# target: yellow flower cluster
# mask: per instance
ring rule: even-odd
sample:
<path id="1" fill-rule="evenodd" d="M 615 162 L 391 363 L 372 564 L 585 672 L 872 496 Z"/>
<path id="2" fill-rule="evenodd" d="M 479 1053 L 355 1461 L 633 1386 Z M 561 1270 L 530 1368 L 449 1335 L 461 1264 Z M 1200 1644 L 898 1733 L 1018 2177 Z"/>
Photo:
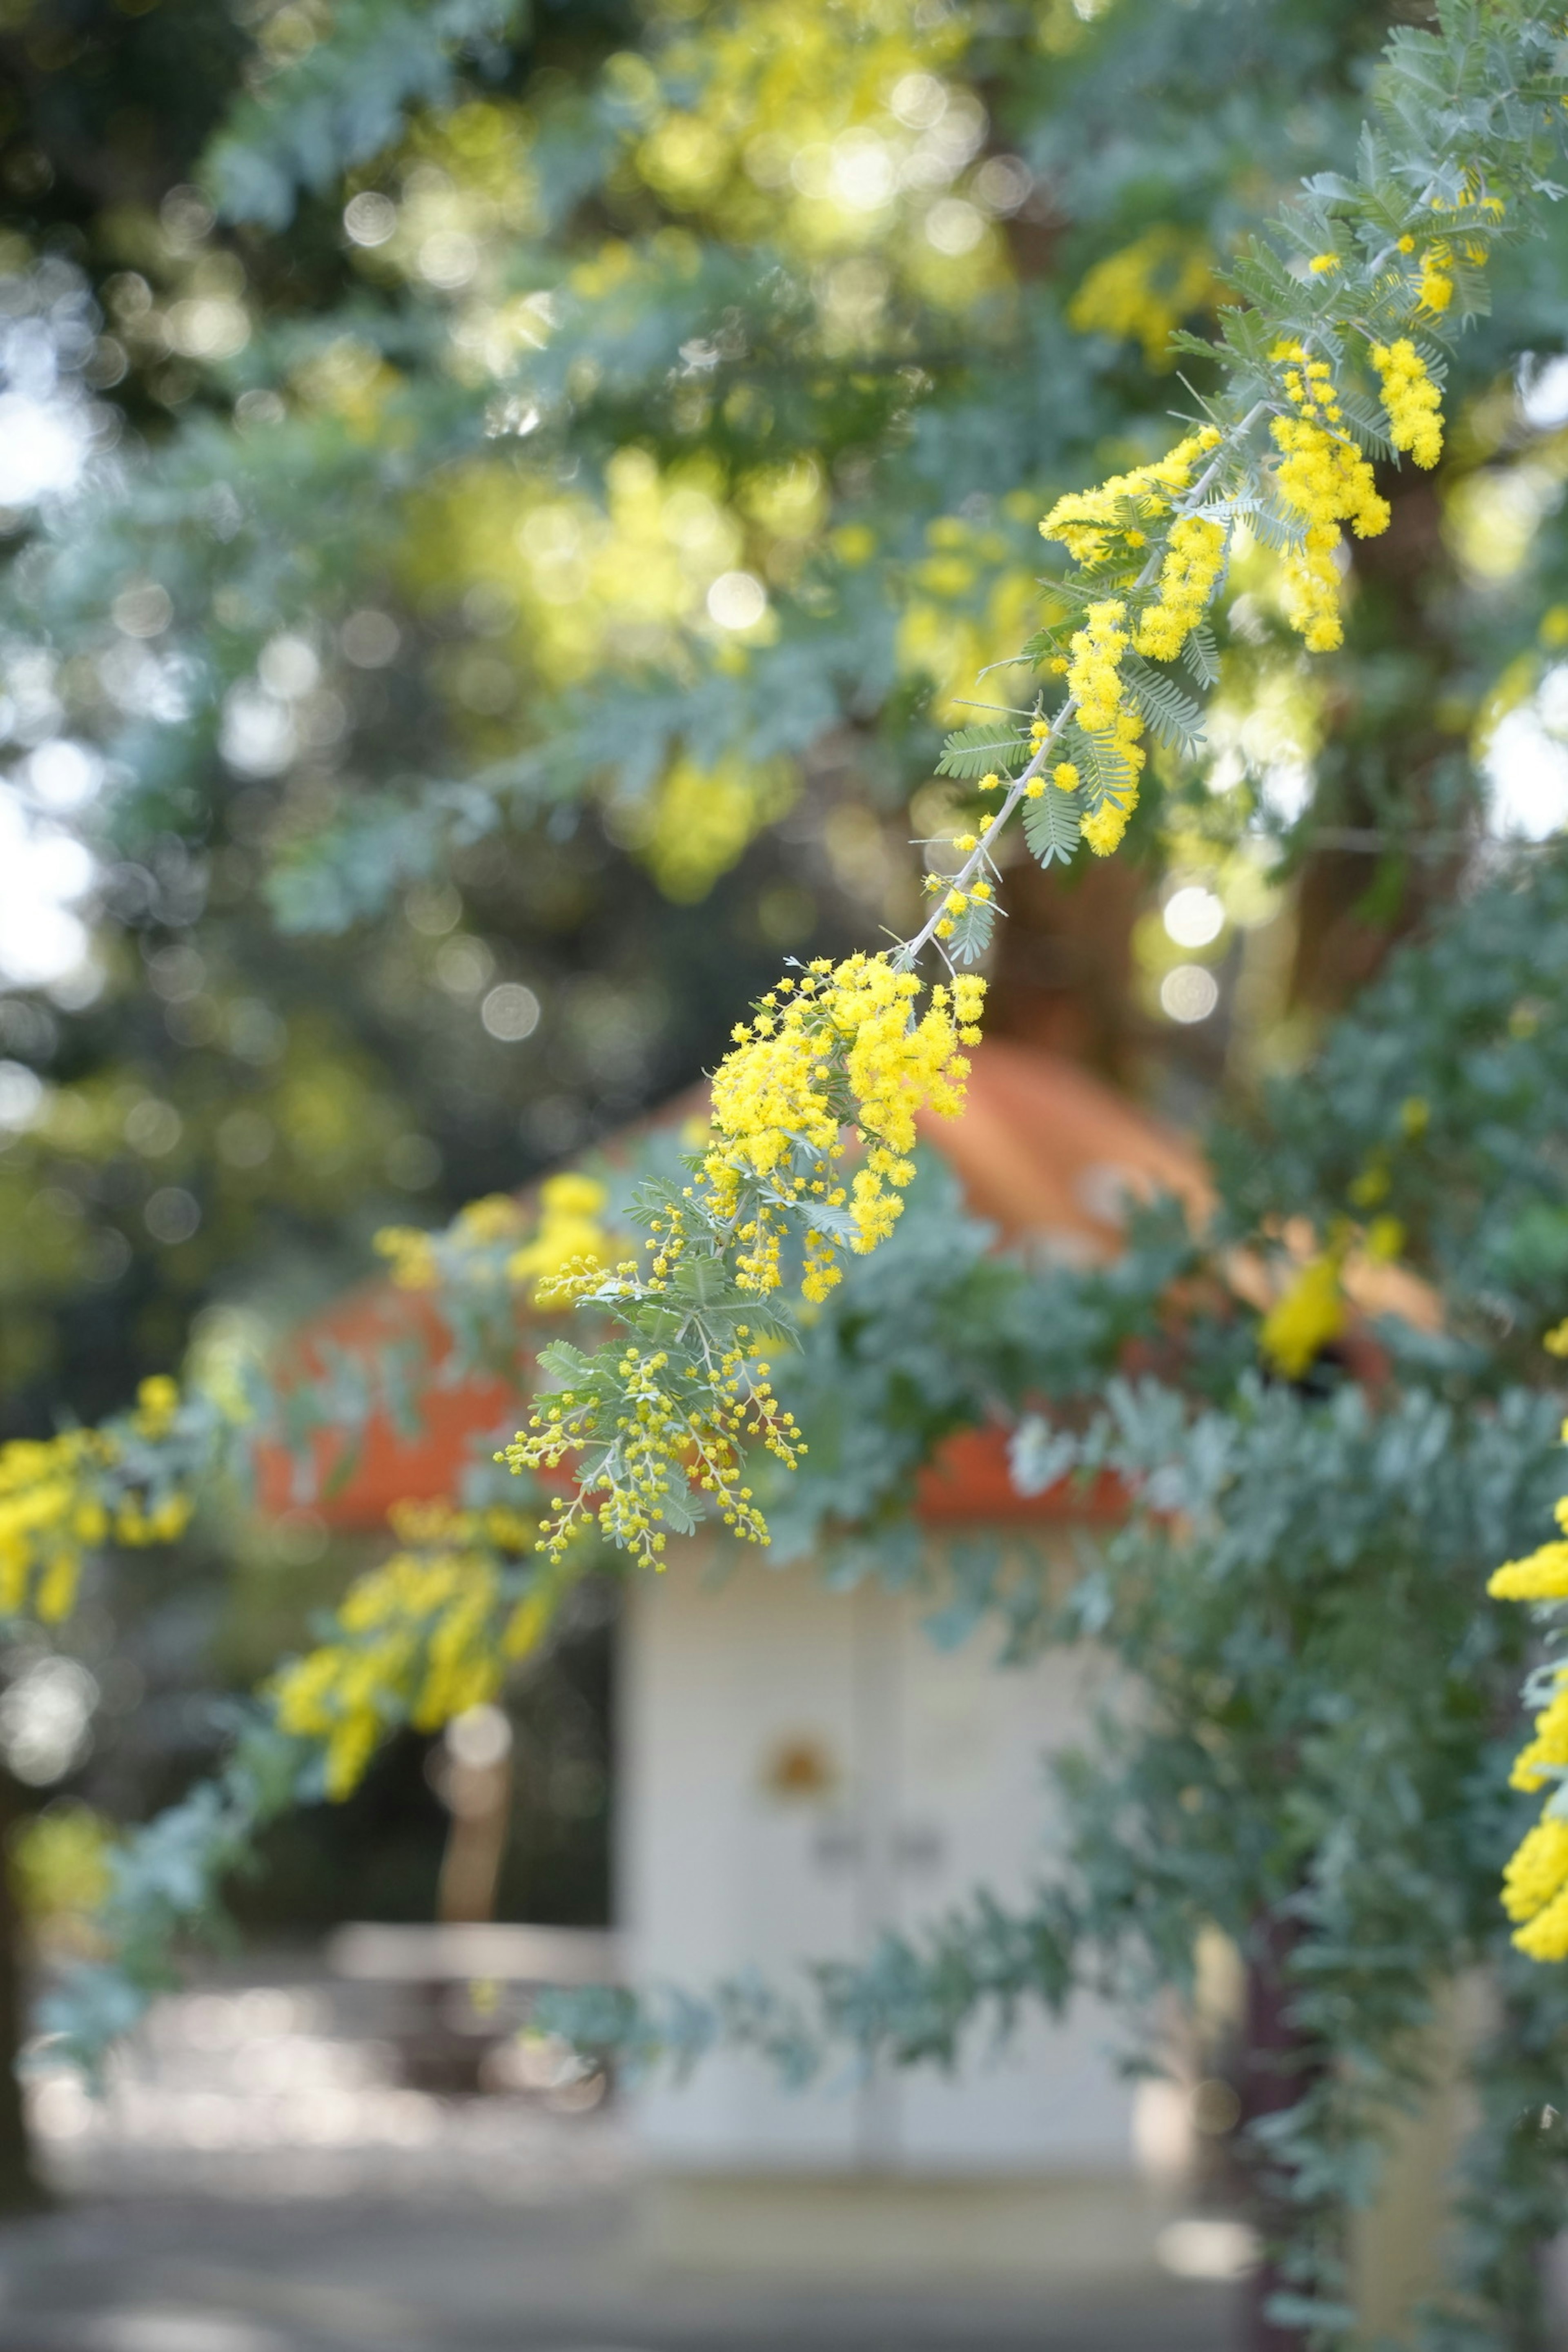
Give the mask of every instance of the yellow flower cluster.
<path id="1" fill-rule="evenodd" d="M 1487 1588 L 1493 1598 L 1519 1601 L 1541 1601 L 1568 1599 L 1568 1540 L 1558 1538 L 1546 1543 L 1521 1559 L 1506 1563 L 1494 1572 Z M 1555 1507 L 1559 1524 L 1568 1534 L 1568 1497 Z"/>
<path id="2" fill-rule="evenodd" d="M 1451 248 L 1445 243 L 1439 242 L 1429 247 L 1424 257 L 1417 288 L 1418 307 L 1436 317 L 1445 312 L 1451 303 L 1454 289 Z"/>
<path id="3" fill-rule="evenodd" d="M 1429 469 L 1438 462 L 1443 446 L 1441 398 L 1421 356 L 1408 338 L 1399 338 L 1390 346 L 1373 344 L 1370 354 L 1381 380 L 1384 404 L 1389 419 L 1391 438 L 1395 447 L 1410 453 L 1417 465 Z"/>
<path id="4" fill-rule="evenodd" d="M 1510 1918 L 1521 1923 L 1512 1939 L 1516 1947 L 1536 1961 L 1557 1961 L 1568 1958 L 1568 1822 L 1548 1816 L 1529 1831 L 1504 1872 L 1503 1903 Z"/>
<path id="5" fill-rule="evenodd" d="M 280 1669 L 268 1690 L 279 1727 L 289 1734 L 323 1743 L 325 1790 L 335 1800 L 353 1792 L 386 1729 L 405 1719 L 419 1730 L 433 1731 L 468 1708 L 495 1697 L 505 1662 L 536 1641 L 545 1622 L 528 1599 L 513 1607 L 507 1625 L 497 1625 L 502 1604 L 497 1554 L 521 1551 L 534 1540 L 536 1526 L 511 1511 L 455 1512 L 443 1504 L 405 1504 L 389 1515 L 405 1549 L 355 1581 L 337 1611 L 335 1637 Z"/>
<path id="6" fill-rule="evenodd" d="M 1070 638 L 1068 679 L 1068 693 L 1076 702 L 1079 725 L 1090 736 L 1110 733 L 1122 709 L 1124 685 L 1118 664 L 1130 641 L 1124 625 L 1126 608 L 1121 600 L 1106 600 L 1087 607 L 1084 626 Z"/>
<path id="7" fill-rule="evenodd" d="M 1568 1960 L 1568 1822 L 1556 1817 L 1562 1789 L 1568 1780 L 1568 1665 L 1557 1670 L 1546 1705 L 1535 1714 L 1531 1738 L 1515 1759 L 1510 1777 L 1512 1787 L 1531 1793 L 1556 1782 L 1543 1818 L 1526 1835 L 1504 1872 L 1503 1900 L 1510 1917 L 1521 1923 L 1512 1940 L 1520 1949 L 1537 1961 Z M 1522 1559 L 1504 1563 L 1489 1578 L 1489 1593 L 1499 1600 L 1548 1603 L 1568 1600 L 1568 1496 L 1557 1503 L 1554 1513 L 1561 1534 Z"/>
<path id="8" fill-rule="evenodd" d="M 1157 659 L 1173 660 L 1204 616 L 1225 563 L 1227 543 L 1226 527 L 1200 516 L 1178 517 L 1171 529 L 1159 578 L 1157 600 L 1139 615 L 1131 639 L 1137 652 Z"/>
<path id="9" fill-rule="evenodd" d="M 1331 1251 L 1310 1259 L 1297 1273 L 1266 1315 L 1258 1330 L 1258 1344 L 1265 1356 L 1286 1379 L 1300 1380 L 1323 1348 L 1339 1337 L 1345 1326 L 1347 1310 L 1341 1285 L 1341 1257 Z"/>
<path id="10" fill-rule="evenodd" d="M 1203 458 L 1220 444 L 1221 434 L 1207 425 L 1179 442 L 1165 457 L 1123 475 L 1114 476 L 1094 489 L 1064 495 L 1038 525 L 1042 537 L 1062 542 L 1076 562 L 1093 570 L 1113 558 L 1137 557 L 1147 543 L 1146 524 L 1155 524 L 1169 511 L 1173 499 L 1190 488 Z"/>
<path id="11" fill-rule="evenodd" d="M 610 1286 L 629 1298 L 670 1289 L 696 1239 L 736 1245 L 736 1279 L 742 1289 L 764 1295 L 782 1282 L 782 1243 L 793 1223 L 805 1226 L 805 1297 L 818 1301 L 842 1278 L 841 1249 L 868 1253 L 891 1230 L 912 1177 L 917 1112 L 959 1113 L 968 1066 L 959 1047 L 977 1041 L 985 983 L 970 974 L 934 987 L 921 1013 L 920 981 L 880 956 L 856 955 L 836 967 L 825 960 L 783 981 L 756 1005 L 713 1078 L 710 1136 L 695 1182 L 650 1222 L 654 1257 L 644 1286 L 634 1261 L 619 1268 Z M 595 1378 L 542 1396 L 527 1426 L 498 1457 L 515 1470 L 573 1468 L 574 1492 L 552 1499 L 539 1545 L 556 1562 L 592 1523 L 648 1567 L 660 1565 L 669 1523 L 683 1523 L 689 1486 L 711 1498 L 721 1522 L 738 1538 L 765 1543 L 768 1528 L 744 1477 L 746 1443 L 756 1440 L 789 1467 L 804 1451 L 793 1416 L 779 1405 L 747 1326 L 735 1325 L 732 1339 L 696 1356 L 626 1342 L 617 1360 L 595 1368 Z M 865 1158 L 847 1184 L 839 1171 L 854 1129 Z"/>
<path id="12" fill-rule="evenodd" d="M 1108 763 L 1125 771 L 1125 783 L 1106 794 L 1082 822 L 1082 836 L 1095 855 L 1109 856 L 1120 843 L 1138 797 L 1137 778 L 1145 762 L 1141 718 L 1125 704 L 1125 685 L 1119 664 L 1129 642 L 1123 602 L 1113 598 L 1087 607 L 1084 625 L 1070 640 L 1067 679 L 1069 695 L 1076 702 L 1079 726 L 1102 751 Z"/>
<path id="13" fill-rule="evenodd" d="M 49 1440 L 15 1440 L 0 1450 L 0 1610 L 9 1615 L 32 1603 L 45 1620 L 57 1620 L 69 1613 L 85 1551 L 108 1538 L 110 1520 L 96 1475 L 108 1458 L 107 1444 L 93 1432 L 72 1431 Z"/>
<path id="14" fill-rule="evenodd" d="M 889 1234 L 901 1208 L 901 1191 L 911 1180 L 916 1113 L 924 1107 L 949 1118 L 962 1111 L 968 1065 L 958 1047 L 976 1041 L 985 982 L 969 974 L 933 988 L 926 1012 L 915 1016 L 921 984 L 912 973 L 896 971 L 887 957 L 858 954 L 835 968 L 823 959 L 797 981 L 786 977 L 734 1032 L 735 1045 L 715 1073 L 712 1092 L 713 1146 L 705 1158 L 706 1207 L 721 1224 L 738 1218 L 742 1286 L 764 1294 L 780 1282 L 779 1251 L 788 1214 L 815 1203 L 848 1212 L 851 1249 L 864 1255 Z M 820 1300 L 841 1276 L 839 1233 L 812 1229 L 808 1234 L 805 1296 Z M 866 1159 L 847 1190 L 836 1174 L 851 1125 L 866 1146 Z M 770 1186 L 773 1199 L 754 1200 L 759 1178 Z"/>
<path id="15" fill-rule="evenodd" d="M 46 1622 L 67 1617 L 74 1603 L 86 1554 L 108 1539 L 136 1547 L 176 1540 L 189 1524 L 195 1498 L 181 1486 L 170 1487 L 154 1502 L 111 1475 L 123 1452 L 110 1432 L 74 1430 L 47 1440 L 15 1440 L 0 1448 L 0 1613 L 10 1615 L 30 1605 Z M 143 1381 L 127 1426 L 134 1437 L 154 1443 L 170 1435 L 180 1403 L 178 1386 L 164 1376 Z"/>
<path id="16" fill-rule="evenodd" d="M 1387 528 L 1391 509 L 1376 492 L 1370 467 L 1345 433 L 1328 364 L 1318 360 L 1288 365 L 1283 375 L 1286 393 L 1300 415 L 1274 418 L 1270 433 L 1282 456 L 1275 476 L 1279 497 L 1305 524 L 1302 543 L 1285 559 L 1287 614 L 1311 651 L 1331 651 L 1342 642 L 1336 554 L 1341 543 L 1340 521 L 1349 521 L 1359 537 L 1375 536 Z"/>
<path id="17" fill-rule="evenodd" d="M 1067 307 L 1068 322 L 1080 333 L 1100 332 L 1117 338 L 1138 338 L 1150 368 L 1167 368 L 1173 362 L 1168 347 L 1173 331 L 1182 320 L 1212 305 L 1217 289 L 1209 250 L 1202 237 L 1170 225 L 1158 225 L 1127 247 L 1090 268 Z"/>
<path id="18" fill-rule="evenodd" d="M 556 1563 L 593 1522 L 647 1567 L 661 1568 L 673 1501 L 689 1483 L 713 1497 L 723 1524 L 739 1538 L 766 1544 L 769 1531 L 744 1476 L 744 1442 L 757 1439 L 788 1468 L 805 1452 L 792 1414 L 781 1408 L 770 1384 L 768 1364 L 752 1358 L 748 1326 L 739 1325 L 732 1344 L 692 1379 L 682 1380 L 664 1349 L 646 1353 L 628 1343 L 616 1365 L 614 1428 L 609 1428 L 604 1393 L 570 1389 L 552 1393 L 498 1458 L 515 1471 L 543 1466 L 552 1470 L 588 1454 L 572 1496 L 554 1498 L 540 1530 L 539 1547 Z"/>

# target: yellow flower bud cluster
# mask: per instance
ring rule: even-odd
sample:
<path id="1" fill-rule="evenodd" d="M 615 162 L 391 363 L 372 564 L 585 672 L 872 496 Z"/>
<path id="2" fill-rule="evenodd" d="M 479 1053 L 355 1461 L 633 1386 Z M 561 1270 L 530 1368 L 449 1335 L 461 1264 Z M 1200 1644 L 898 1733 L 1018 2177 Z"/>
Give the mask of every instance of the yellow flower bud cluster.
<path id="1" fill-rule="evenodd" d="M 1076 562 L 1090 571 L 1114 559 L 1137 558 L 1148 542 L 1145 525 L 1155 526 L 1170 511 L 1173 499 L 1190 488 L 1204 458 L 1218 446 L 1223 436 L 1215 427 L 1206 426 L 1181 440 L 1165 457 L 1108 480 L 1093 489 L 1066 494 L 1038 525 L 1042 537 L 1062 542 Z"/>
<path id="2" fill-rule="evenodd" d="M 1408 338 L 1400 338 L 1390 346 L 1372 345 L 1371 357 L 1381 380 L 1384 405 L 1390 423 L 1390 436 L 1395 448 L 1411 453 L 1416 464 L 1428 469 L 1437 464 L 1444 445 L 1440 394 L 1421 356 Z"/>
<path id="3" fill-rule="evenodd" d="M 1275 477 L 1279 496 L 1304 524 L 1302 542 L 1285 560 L 1286 614 L 1311 651 L 1331 651 L 1342 642 L 1338 572 L 1335 560 L 1341 542 L 1340 521 L 1349 521 L 1358 537 L 1375 536 L 1387 528 L 1391 509 L 1377 493 L 1370 467 L 1343 429 L 1342 415 L 1327 362 L 1311 360 L 1285 367 L 1284 389 L 1299 415 L 1274 418 L 1270 433 L 1281 455 Z"/>
<path id="4" fill-rule="evenodd" d="M 1226 559 L 1227 533 L 1223 525 L 1199 516 L 1184 516 L 1172 525 L 1159 578 L 1157 600 L 1139 615 L 1131 639 L 1137 652 L 1159 660 L 1173 660 L 1205 613 Z"/>
<path id="5" fill-rule="evenodd" d="M 1100 746 L 1109 763 L 1125 771 L 1125 784 L 1105 795 L 1082 822 L 1082 836 L 1095 855 L 1109 856 L 1120 843 L 1138 797 L 1137 778 L 1145 762 L 1142 719 L 1125 702 L 1125 685 L 1119 664 L 1129 644 L 1125 604 L 1114 598 L 1087 607 L 1084 626 L 1070 639 L 1068 688 L 1076 704 L 1079 728 Z"/>
<path id="6" fill-rule="evenodd" d="M 535 1540 L 535 1525 L 511 1510 L 458 1512 L 439 1504 L 402 1504 L 389 1516 L 404 1548 L 354 1582 L 336 1612 L 333 1637 L 279 1670 L 266 1693 L 281 1731 L 322 1744 L 325 1790 L 333 1800 L 350 1795 L 387 1730 L 404 1722 L 428 1732 L 497 1695 L 507 1658 L 519 1654 L 517 1629 L 536 1596 L 510 1603 L 502 1591 L 501 1564 Z M 526 1623 L 531 1640 L 538 1640 L 549 1618 L 534 1605 Z"/>
<path id="7" fill-rule="evenodd" d="M 614 1366 L 614 1401 L 604 1385 L 552 1392 L 498 1458 L 515 1470 L 579 1464 L 573 1495 L 554 1499 L 540 1531 L 540 1547 L 554 1563 L 593 1524 L 645 1566 L 661 1567 L 668 1520 L 679 1516 L 689 1486 L 710 1496 L 723 1524 L 740 1539 L 766 1543 L 769 1530 L 745 1478 L 744 1442 L 759 1441 L 788 1468 L 804 1450 L 793 1415 L 780 1406 L 769 1381 L 770 1365 L 756 1359 L 746 1325 L 739 1325 L 732 1344 L 710 1362 L 674 1363 L 667 1349 L 644 1351 L 629 1342 Z"/>
<path id="8" fill-rule="evenodd" d="M 848 1246 L 863 1255 L 887 1235 L 900 1213 L 901 1190 L 912 1180 L 916 1112 L 924 1107 L 949 1118 L 962 1111 L 967 1065 L 958 1047 L 976 1038 L 985 983 L 968 974 L 933 988 L 925 1012 L 916 1016 L 921 982 L 882 956 L 856 955 L 836 967 L 821 960 L 796 981 L 787 978 L 759 1004 L 713 1077 L 713 1145 L 703 1160 L 705 1211 L 742 1244 L 737 1270 L 742 1286 L 763 1294 L 780 1284 L 780 1245 L 791 1215 L 814 1202 L 847 1211 L 854 1230 Z M 820 1300 L 840 1277 L 840 1234 L 808 1226 L 805 1297 Z M 836 1173 L 851 1126 L 866 1147 L 866 1158 L 847 1189 Z"/>
<path id="9" fill-rule="evenodd" d="M 582 1173 L 567 1172 L 546 1179 L 540 1187 L 540 1222 L 532 1238 L 508 1256 L 506 1273 L 511 1283 L 529 1285 L 531 1304 L 546 1309 L 567 1302 L 561 1295 L 561 1277 L 600 1274 L 605 1270 L 608 1242 L 601 1220 L 609 1197 L 605 1185 Z"/>

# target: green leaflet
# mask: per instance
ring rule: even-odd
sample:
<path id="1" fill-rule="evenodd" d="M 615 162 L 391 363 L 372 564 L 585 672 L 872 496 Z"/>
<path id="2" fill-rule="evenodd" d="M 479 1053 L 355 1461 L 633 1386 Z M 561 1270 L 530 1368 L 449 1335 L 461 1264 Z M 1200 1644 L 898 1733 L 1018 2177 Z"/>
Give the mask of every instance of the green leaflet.
<path id="1" fill-rule="evenodd" d="M 1217 683 L 1219 673 L 1218 651 L 1211 625 L 1206 618 L 1190 634 L 1183 648 L 1181 659 L 1184 665 L 1202 687 L 1211 687 Z"/>
<path id="2" fill-rule="evenodd" d="M 942 942 L 951 961 L 958 964 L 972 964 L 984 954 L 990 942 L 994 924 L 995 909 L 992 902 L 972 899 L 961 913 L 952 918 L 953 928 L 952 935 Z"/>
<path id="3" fill-rule="evenodd" d="M 1133 772 L 1121 745 L 1110 735 L 1093 735 L 1079 730 L 1073 730 L 1073 761 L 1088 769 L 1089 802 L 1097 807 L 1107 797 L 1121 799 L 1134 787 Z"/>
<path id="4" fill-rule="evenodd" d="M 1173 680 L 1136 655 L 1124 656 L 1122 667 L 1131 690 L 1134 705 L 1155 737 L 1185 757 L 1195 757 L 1205 740 L 1203 709 Z"/>
<path id="5" fill-rule="evenodd" d="M 1042 866 L 1047 867 L 1055 861 L 1069 863 L 1079 846 L 1081 835 L 1081 797 L 1078 790 L 1064 791 L 1052 784 L 1037 800 L 1025 802 L 1022 823 L 1030 849 Z"/>
<path id="6" fill-rule="evenodd" d="M 957 730 L 946 738 L 936 770 L 941 774 L 973 780 L 993 771 L 1010 769 L 1027 754 L 1027 740 L 1021 732 L 993 724 L 973 726 Z"/>

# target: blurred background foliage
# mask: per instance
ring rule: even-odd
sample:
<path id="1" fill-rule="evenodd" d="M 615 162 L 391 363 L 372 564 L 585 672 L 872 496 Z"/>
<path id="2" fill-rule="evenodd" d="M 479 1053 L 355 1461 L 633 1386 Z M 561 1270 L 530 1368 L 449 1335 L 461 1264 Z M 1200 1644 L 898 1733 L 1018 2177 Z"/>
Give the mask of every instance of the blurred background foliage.
<path id="1" fill-rule="evenodd" d="M 370 1234 L 517 1184 L 697 1077 L 784 952 L 832 953 L 904 922 L 960 788 L 931 780 L 939 740 L 1033 627 L 1043 510 L 1060 491 L 1160 452 L 1184 396 L 1163 339 L 1212 316 L 1213 269 L 1301 173 L 1346 161 L 1391 11 L 1323 0 L 1000 0 L 982 11 L 932 0 L 537 0 L 530 11 L 489 0 L 0 0 L 0 1412 L 13 1434 L 104 1412 L 193 1341 L 205 1362 L 263 1343 L 366 1268 Z M 1568 553 L 1553 523 L 1568 464 L 1568 298 L 1562 223 L 1501 262 L 1497 311 L 1467 335 L 1452 384 L 1452 451 L 1437 478 L 1390 476 L 1394 528 L 1356 550 L 1345 653 L 1309 665 L 1283 625 L 1275 561 L 1258 547 L 1234 574 L 1204 756 L 1156 754 L 1129 856 L 1091 872 L 1011 871 L 991 1027 L 1081 1057 L 1178 1118 L 1252 1107 L 1436 905 L 1521 859 L 1568 812 Z M 203 1517 L 174 1558 L 119 1563 L 61 1646 L 12 1644 L 0 1738 L 21 1780 L 142 1811 L 216 1743 L 212 1676 L 247 1685 L 345 1574 L 305 1509 L 264 1531 Z M 538 1918 L 603 1916 L 607 1884 L 607 1637 L 601 1617 L 523 1685 L 518 1843 L 503 1899 Z M 287 1824 L 254 1916 L 428 1915 L 442 1821 L 412 1740 L 385 1756 L 350 1808 Z M 1321 1107 L 1273 1112 L 1260 1212 L 1336 1204 L 1362 1163 L 1351 1045 L 1325 1098 L 1355 1148 L 1325 1173 Z M 71 1813 L 18 1870 L 34 1887 L 86 1864 Z M 1539 1219 L 1509 1264 L 1510 1313 L 1559 1245 Z"/>

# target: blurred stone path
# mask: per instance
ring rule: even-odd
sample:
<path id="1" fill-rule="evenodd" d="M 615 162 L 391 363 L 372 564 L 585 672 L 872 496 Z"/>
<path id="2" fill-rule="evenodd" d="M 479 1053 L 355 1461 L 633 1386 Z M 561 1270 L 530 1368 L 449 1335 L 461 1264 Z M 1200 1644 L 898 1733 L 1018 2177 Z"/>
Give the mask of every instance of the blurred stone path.
<path id="1" fill-rule="evenodd" d="M 391 2047 L 335 1988 L 284 1982 L 205 1990 L 163 2003 L 121 2065 L 108 2102 L 95 2106 L 68 2076 L 45 2077 L 33 2091 L 39 2136 L 61 2203 L 56 2212 L 0 2229 L 0 2352 L 1228 2352 L 1226 2291 L 1177 2280 L 1118 2302 L 973 2289 L 874 2289 L 724 2280 L 651 2270 L 637 2248 L 632 2154 L 613 2111 L 571 2112 L 582 2096 L 571 2081 L 456 2100 L 402 2087 Z"/>

